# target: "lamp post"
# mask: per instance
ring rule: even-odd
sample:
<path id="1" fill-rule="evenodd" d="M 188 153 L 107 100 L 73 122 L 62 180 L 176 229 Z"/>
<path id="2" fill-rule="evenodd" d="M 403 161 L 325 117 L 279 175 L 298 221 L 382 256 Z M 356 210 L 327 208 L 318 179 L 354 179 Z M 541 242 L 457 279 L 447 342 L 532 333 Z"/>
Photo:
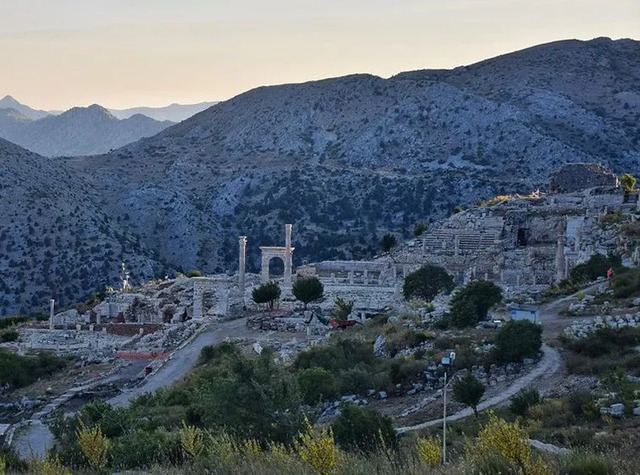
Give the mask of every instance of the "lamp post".
<path id="1" fill-rule="evenodd" d="M 441 363 L 445 369 L 444 377 L 443 396 L 443 436 L 442 457 L 442 461 L 444 466 L 446 463 L 446 426 L 447 408 L 446 410 L 447 402 L 447 387 L 450 382 L 447 381 L 447 369 L 452 366 L 455 360 L 456 354 L 452 350 L 448 357 L 442 357 Z"/>

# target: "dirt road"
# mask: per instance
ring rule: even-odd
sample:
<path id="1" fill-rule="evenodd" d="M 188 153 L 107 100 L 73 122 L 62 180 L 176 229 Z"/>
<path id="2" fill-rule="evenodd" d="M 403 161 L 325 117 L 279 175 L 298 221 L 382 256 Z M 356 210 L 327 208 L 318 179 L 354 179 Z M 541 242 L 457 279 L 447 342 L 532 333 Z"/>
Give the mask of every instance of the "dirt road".
<path id="1" fill-rule="evenodd" d="M 570 319 L 557 313 L 572 301 L 576 300 L 578 295 L 593 290 L 607 283 L 596 283 L 572 295 L 558 299 L 541 307 L 539 313 L 543 329 L 543 339 L 544 343 L 542 347 L 543 356 L 535 368 L 529 373 L 518 379 L 504 391 L 481 402 L 478 406 L 478 411 L 482 411 L 487 409 L 505 404 L 516 392 L 534 384 L 542 393 L 555 387 L 563 378 L 562 358 L 557 350 L 547 344 L 555 342 L 559 333 L 571 323 Z M 397 428 L 398 433 L 421 429 L 435 425 L 442 424 L 443 419 L 435 419 L 411 426 Z M 466 418 L 473 414 L 471 408 L 467 408 L 447 416 L 447 421 L 454 421 Z"/>

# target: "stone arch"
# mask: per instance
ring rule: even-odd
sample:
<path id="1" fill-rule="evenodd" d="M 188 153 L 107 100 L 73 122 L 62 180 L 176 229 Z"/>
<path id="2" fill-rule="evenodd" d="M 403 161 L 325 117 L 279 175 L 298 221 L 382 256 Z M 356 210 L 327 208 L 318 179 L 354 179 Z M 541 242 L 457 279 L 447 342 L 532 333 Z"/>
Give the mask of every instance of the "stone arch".
<path id="1" fill-rule="evenodd" d="M 269 263 L 274 258 L 280 258 L 284 263 L 284 285 L 288 287 L 292 286 L 292 255 L 295 248 L 291 246 L 292 227 L 293 226 L 290 224 L 285 225 L 285 247 L 260 247 L 261 253 L 261 278 L 262 282 L 266 282 L 270 280 L 269 269 Z"/>
<path id="2" fill-rule="evenodd" d="M 269 279 L 272 280 L 275 278 L 280 278 L 284 276 L 285 260 L 279 256 L 275 256 L 270 259 L 267 266 L 269 274 Z"/>

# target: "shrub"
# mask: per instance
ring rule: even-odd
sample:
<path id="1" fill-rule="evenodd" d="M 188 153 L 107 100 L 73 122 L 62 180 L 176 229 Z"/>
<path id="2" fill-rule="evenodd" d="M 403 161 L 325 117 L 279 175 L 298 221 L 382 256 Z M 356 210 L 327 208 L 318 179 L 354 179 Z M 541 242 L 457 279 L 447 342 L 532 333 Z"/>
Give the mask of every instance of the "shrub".
<path id="1" fill-rule="evenodd" d="M 390 251 L 396 245 L 397 241 L 395 236 L 391 234 L 385 234 L 382 239 L 381 243 L 383 251 L 386 252 Z"/>
<path id="2" fill-rule="evenodd" d="M 0 343 L 4 343 L 8 342 L 17 341 L 19 338 L 19 331 L 15 328 L 8 328 L 10 329 L 5 329 L 0 331 Z"/>
<path id="3" fill-rule="evenodd" d="M 60 370 L 65 367 L 67 363 L 64 359 L 45 353 L 41 353 L 36 356 L 20 356 L 0 349 L 0 381 L 9 383 L 15 388 L 19 388 L 28 385 L 42 377 L 50 375 Z"/>
<path id="4" fill-rule="evenodd" d="M 337 470 L 339 463 L 338 453 L 334 436 L 331 430 L 323 429 L 317 434 L 308 420 L 306 422 L 306 430 L 298 435 L 295 444 L 295 449 L 300 458 L 312 468 L 316 472 L 321 475 L 328 475 L 333 473 Z"/>
<path id="5" fill-rule="evenodd" d="M 476 441 L 467 446 L 467 456 L 478 473 L 491 473 L 514 474 L 518 473 L 537 474 L 552 474 L 551 470 L 543 459 L 533 457 L 526 432 L 516 423 L 511 423 L 499 418 L 493 414 L 490 414 L 489 422 L 480 432 Z"/>
<path id="6" fill-rule="evenodd" d="M 620 256 L 612 254 L 605 256 L 601 254 L 595 254 L 587 261 L 573 267 L 570 272 L 571 278 L 575 283 L 584 284 L 595 280 L 599 277 L 605 277 L 608 269 L 611 268 L 615 270 L 619 269 L 622 265 Z"/>
<path id="7" fill-rule="evenodd" d="M 619 180 L 621 185 L 623 186 L 626 193 L 632 192 L 635 189 L 637 181 L 634 175 L 633 175 L 629 173 L 624 173 L 624 174 L 620 176 Z"/>
<path id="8" fill-rule="evenodd" d="M 396 449 L 398 444 L 397 437 L 390 418 L 370 409 L 362 409 L 354 405 L 348 404 L 343 406 L 341 414 L 332 426 L 336 441 L 343 449 L 354 452 L 374 453 L 381 448 L 389 448 Z"/>
<path id="9" fill-rule="evenodd" d="M 613 290 L 615 298 L 626 298 L 635 296 L 640 293 L 640 269 L 631 269 L 625 272 L 616 274 L 611 281 L 611 286 Z"/>
<path id="10" fill-rule="evenodd" d="M 414 237 L 418 237 L 424 233 L 426 229 L 426 227 L 424 223 L 417 223 L 414 228 Z"/>
<path id="11" fill-rule="evenodd" d="M 337 395 L 336 381 L 334 375 L 330 372 L 323 368 L 317 367 L 313 367 L 299 371 L 297 374 L 297 380 L 303 402 L 312 405 L 327 399 L 329 399 Z"/>
<path id="12" fill-rule="evenodd" d="M 91 428 L 86 427 L 80 420 L 80 426 L 77 431 L 77 440 L 83 454 L 91 468 L 95 470 L 103 469 L 106 465 L 107 461 L 107 457 L 111 444 L 109 440 L 102 432 L 100 426 L 95 426 Z"/>
<path id="13" fill-rule="evenodd" d="M 510 398 L 510 410 L 515 414 L 523 417 L 527 416 L 531 407 L 537 405 L 542 401 L 539 392 L 536 388 L 525 388 Z"/>
<path id="14" fill-rule="evenodd" d="M 439 439 L 435 438 L 423 438 L 419 437 L 416 441 L 416 445 L 419 461 L 432 468 L 439 467 L 442 463 L 442 445 Z"/>
<path id="15" fill-rule="evenodd" d="M 495 339 L 494 355 L 500 362 L 519 362 L 524 358 L 537 356 L 540 350 L 542 343 L 542 329 L 540 325 L 524 320 L 514 321 L 513 320 L 506 323 L 497 333 Z"/>
<path id="16" fill-rule="evenodd" d="M 331 312 L 332 316 L 339 320 L 346 320 L 352 312 L 354 304 L 354 301 L 346 301 L 339 297 L 335 298 L 334 307 Z"/>
<path id="17" fill-rule="evenodd" d="M 190 278 L 199 277 L 203 276 L 202 275 L 202 273 L 200 270 L 194 269 L 195 270 L 190 270 L 186 272 L 186 276 Z"/>
<path id="18" fill-rule="evenodd" d="M 388 335 L 386 339 L 387 348 L 389 352 L 390 356 L 394 357 L 401 350 L 405 348 L 413 348 L 419 345 L 428 339 L 428 336 L 423 332 L 410 329 L 404 329 L 402 330 Z"/>
<path id="19" fill-rule="evenodd" d="M 601 455 L 590 453 L 574 453 L 566 459 L 562 467 L 561 474 L 564 475 L 613 475 L 616 473 L 615 468 L 611 462 L 605 457 Z"/>
<path id="20" fill-rule="evenodd" d="M 452 291 L 455 286 L 452 278 L 443 267 L 432 265 L 425 265 L 416 271 L 407 275 L 404 281 L 403 288 L 403 294 L 406 300 L 413 298 L 420 298 L 431 302 L 440 292 L 448 293 Z"/>

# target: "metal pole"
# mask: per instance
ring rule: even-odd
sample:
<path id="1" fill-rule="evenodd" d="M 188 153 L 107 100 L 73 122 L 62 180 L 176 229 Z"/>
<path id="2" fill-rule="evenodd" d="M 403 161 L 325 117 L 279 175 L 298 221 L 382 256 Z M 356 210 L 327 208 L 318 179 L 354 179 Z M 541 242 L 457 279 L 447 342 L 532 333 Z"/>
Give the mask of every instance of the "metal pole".
<path id="1" fill-rule="evenodd" d="M 447 372 L 446 369 L 444 375 L 443 398 L 444 403 L 443 416 L 443 455 L 442 453 L 443 460 L 443 465 L 447 464 L 446 463 L 446 418 L 447 414 L 446 407 L 447 398 L 446 400 L 447 378 Z"/>

